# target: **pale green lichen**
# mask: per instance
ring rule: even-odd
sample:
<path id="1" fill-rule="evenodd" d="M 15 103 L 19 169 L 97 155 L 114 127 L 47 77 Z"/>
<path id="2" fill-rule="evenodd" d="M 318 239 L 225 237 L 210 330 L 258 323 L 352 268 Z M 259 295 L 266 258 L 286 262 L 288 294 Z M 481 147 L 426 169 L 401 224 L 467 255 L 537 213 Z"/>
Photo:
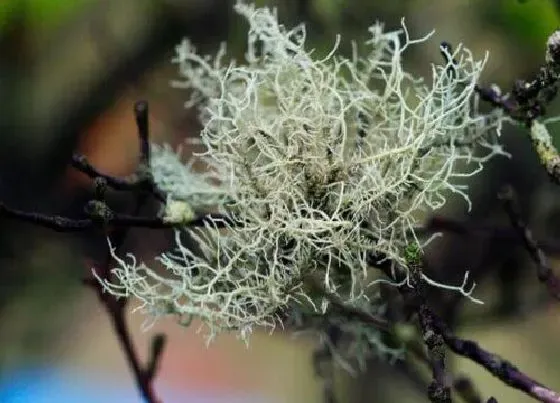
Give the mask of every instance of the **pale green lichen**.
<path id="1" fill-rule="evenodd" d="M 178 46 L 174 62 L 178 64 L 183 80 L 174 84 L 191 92 L 187 106 L 199 106 L 202 125 L 201 139 L 206 151 L 199 156 L 210 167 L 205 177 L 197 176 L 167 149 L 154 153 L 154 176 L 158 185 L 176 200 L 184 200 L 196 211 L 206 207 L 233 216 L 238 223 L 221 228 L 209 221 L 205 228 L 176 230 L 177 249 L 158 257 L 165 270 L 157 271 L 133 260 L 117 259 L 114 282 L 104 282 L 105 289 L 117 295 L 134 295 L 153 315 L 174 314 L 183 319 L 197 317 L 209 328 L 211 337 L 221 330 L 235 330 L 245 339 L 255 326 L 275 326 L 302 306 L 318 312 L 328 312 L 329 304 L 311 290 L 305 279 L 319 280 L 327 292 L 332 293 L 348 304 L 359 306 L 369 302 L 378 280 L 372 279 L 369 255 L 372 251 L 406 268 L 406 245 L 419 245 L 413 230 L 425 213 L 442 207 L 450 193 L 459 193 L 469 202 L 465 187 L 456 181 L 477 174 L 486 160 L 503 152 L 496 141 L 502 120 L 499 111 L 486 116 L 477 112 L 475 88 L 486 59 L 477 61 L 467 49 L 460 47 L 441 65 L 433 65 L 431 78 L 426 81 L 403 70 L 403 52 L 428 38 L 411 39 L 403 23 L 402 30 L 385 32 L 379 22 L 370 28 L 370 40 L 356 46 L 350 59 L 337 53 L 339 37 L 330 53 L 321 57 L 305 48 L 306 30 L 302 24 L 290 30 L 278 23 L 275 11 L 238 3 L 234 9 L 249 22 L 248 49 L 243 64 L 225 63 L 223 47 L 216 57 L 199 56 L 188 40 Z M 181 231 L 188 231 L 196 242 L 196 250 L 183 244 Z M 446 287 L 470 296 L 463 285 Z M 429 285 L 443 286 L 424 276 Z"/>
<path id="2" fill-rule="evenodd" d="M 555 181 L 560 182 L 560 154 L 553 144 L 552 139 L 545 124 L 535 120 L 531 124 L 530 136 L 532 143 L 541 163 L 546 169 L 549 174 Z"/>
<path id="3" fill-rule="evenodd" d="M 227 196 L 227 189 L 219 184 L 212 172 L 205 172 L 195 171 L 193 167 L 195 158 L 186 163 L 181 161 L 182 155 L 181 149 L 174 150 L 168 145 L 161 145 L 151 144 L 151 172 L 155 182 L 160 190 L 166 193 L 169 198 L 168 206 L 166 206 L 166 210 L 175 209 L 177 205 L 169 206 L 169 204 L 179 201 L 183 201 L 194 210 L 204 210 L 223 203 Z"/>

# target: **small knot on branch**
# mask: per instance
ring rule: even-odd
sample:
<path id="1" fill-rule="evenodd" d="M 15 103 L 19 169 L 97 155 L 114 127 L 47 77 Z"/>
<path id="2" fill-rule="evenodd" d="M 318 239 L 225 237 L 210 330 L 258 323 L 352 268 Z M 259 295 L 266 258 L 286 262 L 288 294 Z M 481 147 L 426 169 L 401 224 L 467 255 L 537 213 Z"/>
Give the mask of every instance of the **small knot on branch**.
<path id="1" fill-rule="evenodd" d="M 98 200 L 89 200 L 84 208 L 85 212 L 91 220 L 99 224 L 107 225 L 115 216 L 113 212 L 110 208 L 104 201 Z"/>

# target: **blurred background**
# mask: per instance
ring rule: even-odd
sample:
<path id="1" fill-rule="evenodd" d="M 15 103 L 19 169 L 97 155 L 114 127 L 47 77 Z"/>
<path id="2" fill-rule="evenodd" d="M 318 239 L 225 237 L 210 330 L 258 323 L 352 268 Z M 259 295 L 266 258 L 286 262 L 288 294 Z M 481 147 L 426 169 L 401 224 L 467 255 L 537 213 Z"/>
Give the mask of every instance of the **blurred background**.
<path id="1" fill-rule="evenodd" d="M 1 0 L 0 5 L 0 200 L 16 208 L 77 217 L 91 193 L 91 181 L 68 168 L 72 152 L 84 153 L 99 169 L 117 176 L 133 173 L 139 151 L 132 107 L 137 99 L 149 100 L 152 140 L 177 145 L 198 134 L 196 114 L 182 107 L 187 94 L 170 87 L 170 81 L 179 77 L 171 61 L 176 43 L 188 36 L 204 54 L 213 52 L 222 41 L 227 41 L 232 56 L 243 57 L 245 25 L 231 12 L 232 0 Z M 106 243 L 100 234 L 64 235 L 1 218 L 0 227 L 0 402 L 137 402 L 141 401 L 104 311 L 93 292 L 80 284 L 89 269 L 85 260 L 103 254 Z M 427 77 L 432 62 L 440 62 L 438 42 L 464 43 L 480 58 L 487 49 L 491 53 L 482 84 L 496 83 L 507 90 L 515 78 L 529 77 L 543 61 L 546 39 L 560 24 L 560 2 L 549 0 L 404 0 L 382 1 L 352 0 L 273 0 L 256 2 L 278 6 L 280 18 L 288 25 L 303 21 L 308 24 L 310 46 L 324 51 L 332 45 L 337 32 L 347 39 L 366 38 L 368 26 L 378 19 L 395 30 L 404 16 L 411 35 L 419 37 L 436 28 L 431 41 L 410 50 L 407 61 L 411 70 Z M 477 296 L 487 302 L 482 308 L 452 296 L 438 295 L 442 313 L 461 335 L 478 340 L 486 348 L 503 355 L 538 380 L 558 390 L 560 385 L 560 307 L 550 302 L 522 248 L 514 242 L 479 232 L 468 235 L 447 235 L 430 248 L 429 258 L 438 279 L 460 282 L 465 270 L 472 270 L 478 283 Z M 170 336 L 155 387 L 164 402 L 322 402 L 321 380 L 314 375 L 312 361 L 313 341 L 280 333 L 255 333 L 249 347 L 232 337 L 222 336 L 208 348 L 193 328 L 183 329 L 162 320 L 146 333 L 140 329 L 144 319 L 139 313 L 128 316 L 140 352 L 147 352 L 150 336 L 160 330 Z M 495 197 L 500 186 L 509 182 L 520 195 L 523 214 L 538 238 L 548 242 L 551 260 L 560 252 L 560 219 L 559 187 L 550 184 L 521 130 L 506 130 L 503 141 L 514 159 L 494 160 L 471 185 L 473 211 L 467 215 L 464 203 L 452 203 L 438 214 L 483 225 L 508 226 L 508 221 Z M 335 380 L 340 402 L 425 402 L 425 389 L 400 368 L 372 362 L 366 374 L 353 377 L 337 371 Z M 454 373 L 468 373 L 486 398 L 494 396 L 501 402 L 524 402 L 530 399 L 506 387 L 470 363 L 452 359 Z M 148 260 L 171 241 L 168 233 L 132 230 L 126 246 Z M 129 200 L 118 194 L 111 195 L 112 207 L 125 209 Z M 350 51 L 347 41 L 341 50 Z M 559 112 L 553 105 L 550 116 Z"/>

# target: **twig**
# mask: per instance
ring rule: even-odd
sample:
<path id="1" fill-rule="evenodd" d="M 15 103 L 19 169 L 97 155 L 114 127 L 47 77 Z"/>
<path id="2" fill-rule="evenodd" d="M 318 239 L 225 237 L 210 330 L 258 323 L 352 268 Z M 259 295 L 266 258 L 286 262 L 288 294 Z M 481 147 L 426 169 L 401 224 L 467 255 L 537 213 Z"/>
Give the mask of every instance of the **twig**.
<path id="1" fill-rule="evenodd" d="M 86 283 L 93 286 L 100 300 L 103 304 L 110 318 L 115 332 L 120 343 L 139 390 L 146 403 L 161 403 L 154 392 L 152 383 L 163 348 L 164 343 L 159 335 L 153 338 L 151 356 L 146 367 L 142 365 L 134 345 L 126 323 L 125 310 L 127 299 L 118 299 L 109 293 L 105 293 L 101 284 L 93 279 L 87 279 Z M 147 120 L 147 104 L 143 102 L 137 102 L 134 108 L 139 134 L 141 155 L 140 160 L 140 170 L 144 170 L 150 164 L 149 155 L 142 154 L 149 148 Z M 119 227 L 112 235 L 112 243 L 117 251 L 121 248 L 128 232 L 129 227 Z M 107 279 L 111 276 L 110 267 L 113 255 L 108 251 L 103 265 L 95 272 L 100 278 Z M 139 213 L 146 198 L 145 188 L 135 189 L 137 193 L 136 204 L 134 208 L 134 215 Z M 104 175 L 103 181 L 96 180 L 98 202 L 103 202 L 102 197 L 108 181 Z M 152 183 L 151 187 L 156 188 Z"/>
<path id="2" fill-rule="evenodd" d="M 430 326 L 436 334 L 441 335 L 444 343 L 450 350 L 480 365 L 507 385 L 524 392 L 530 396 L 544 403 L 560 403 L 560 395 L 556 392 L 526 375 L 508 361 L 495 354 L 486 351 L 475 342 L 462 339 L 454 335 L 447 325 L 436 315 L 422 299 L 421 291 L 415 291 L 419 284 L 413 280 L 415 276 L 411 276 L 410 286 L 405 283 L 397 288 L 407 303 L 415 307 L 421 321 L 423 316 L 428 316 Z M 415 262 L 416 254 L 407 249 L 407 261 Z M 387 265 L 378 266 L 391 279 L 392 275 Z M 434 367 L 434 384 L 437 380 L 435 372 L 441 370 Z M 439 363 L 432 358 L 432 366 Z M 492 397 L 489 401 L 496 401 Z"/>
<path id="3" fill-rule="evenodd" d="M 432 381 L 428 388 L 428 396 L 430 400 L 435 403 L 451 403 L 451 392 L 447 382 L 445 368 L 445 346 L 442 337 L 434 326 L 434 320 L 433 315 L 427 304 L 425 288 L 421 278 L 422 270 L 422 264 L 419 250 L 407 250 L 406 255 L 407 260 L 410 266 L 409 272 L 410 286 L 404 285 L 399 288 L 403 296 L 413 308 L 417 312 L 422 332 L 422 338 L 426 346 L 430 365 L 432 372 Z"/>
<path id="4" fill-rule="evenodd" d="M 452 384 L 454 390 L 459 397 L 466 403 L 481 403 L 483 402 L 482 398 L 470 379 L 467 376 L 463 375 L 453 379 Z M 422 363 L 429 366 L 430 364 L 430 359 L 422 347 L 422 343 L 413 341 L 407 345 L 407 351 L 415 357 Z"/>
<path id="5" fill-rule="evenodd" d="M 560 394 L 545 386 L 523 373 L 516 367 L 508 361 L 493 353 L 486 351 L 477 343 L 473 341 L 462 339 L 454 335 L 448 327 L 435 315 L 433 315 L 434 322 L 434 326 L 442 336 L 447 346 L 455 353 L 471 360 L 480 365 L 507 385 L 524 392 L 530 396 L 542 402 L 549 403 L 560 403 Z"/>
<path id="6" fill-rule="evenodd" d="M 553 297 L 560 300 L 560 279 L 554 273 L 544 253 L 539 247 L 537 243 L 534 239 L 531 232 L 522 218 L 517 204 L 515 198 L 514 192 L 512 186 L 507 186 L 502 189 L 498 196 L 503 203 L 504 208 L 512 224 L 530 256 L 537 266 L 537 274 L 539 281 L 545 284 Z"/>
<path id="7" fill-rule="evenodd" d="M 560 154 L 554 144 L 545 126 L 536 119 L 546 114 L 546 107 L 558 96 L 558 83 L 560 79 L 560 29 L 549 35 L 547 43 L 546 63 L 539 68 L 539 72 L 530 80 L 516 80 L 509 94 L 502 95 L 499 89 L 495 86 L 491 88 L 485 88 L 478 85 L 474 88 L 483 100 L 495 107 L 501 109 L 512 119 L 523 124 L 530 129 L 529 136 L 534 150 L 538 156 L 541 163 L 546 169 L 549 176 L 555 183 L 560 184 Z"/>
<path id="8" fill-rule="evenodd" d="M 530 127 L 533 121 L 546 113 L 546 106 L 558 95 L 558 81 L 560 77 L 560 37 L 557 30 L 549 38 L 547 44 L 546 63 L 540 67 L 538 72 L 535 76 L 528 80 L 516 80 L 509 93 L 502 95 L 497 87 L 488 88 L 477 85 L 475 89 L 483 100 L 489 103 L 493 106 L 501 109 L 509 116 L 513 119 Z"/>
<path id="9" fill-rule="evenodd" d="M 88 218 L 75 219 L 66 217 L 24 211 L 8 207 L 4 204 L 0 203 L 0 216 L 16 219 L 21 221 L 48 228 L 58 232 L 78 232 L 100 227 L 100 223 L 106 227 L 123 228 L 131 228 L 170 229 L 178 226 L 185 227 L 200 227 L 210 223 L 220 229 L 233 221 L 227 217 L 219 214 L 208 214 L 197 217 L 187 222 L 179 223 L 168 221 L 160 217 L 141 217 L 133 215 L 115 213 L 106 205 L 104 201 L 95 201 L 88 203 L 90 207 L 86 213 Z"/>
<path id="10" fill-rule="evenodd" d="M 146 403 L 161 403 L 161 401 L 157 398 L 153 389 L 152 382 L 155 372 L 149 372 L 148 369 L 143 369 L 140 359 L 136 350 L 130 333 L 127 325 L 125 308 L 127 300 L 123 299 L 118 300 L 109 293 L 105 293 L 101 285 L 95 280 L 91 281 L 85 280 L 86 284 L 92 286 L 105 309 L 110 319 L 112 327 L 124 353 L 126 360 L 133 375 L 137 386 L 142 396 Z M 108 274 L 109 262 L 97 269 L 95 269 L 99 275 Z M 154 361 L 159 361 L 154 358 L 150 358 L 149 362 Z"/>
<path id="11" fill-rule="evenodd" d="M 76 154 L 72 156 L 71 163 L 72 167 L 92 178 L 104 178 L 109 186 L 115 190 L 128 191 L 144 190 L 153 194 L 155 198 L 162 202 L 166 201 L 165 197 L 160 190 L 151 186 L 153 182 L 150 177 L 143 175 L 139 175 L 136 173 L 123 178 L 115 177 L 101 172 L 90 163 L 84 155 Z"/>
<path id="12" fill-rule="evenodd" d="M 206 214 L 185 222 L 172 221 L 167 217 L 141 217 L 139 214 L 148 197 L 152 195 L 161 201 L 166 201 L 165 197 L 155 184 L 150 169 L 150 154 L 148 116 L 148 104 L 142 101 L 135 104 L 134 109 L 140 143 L 140 153 L 139 164 L 135 173 L 128 178 L 118 178 L 100 172 L 82 156 L 73 156 L 72 166 L 94 179 L 95 197 L 86 204 L 84 211 L 86 217 L 77 219 L 33 212 L 27 212 L 11 208 L 0 202 L 0 216 L 15 219 L 62 232 L 74 232 L 95 229 L 102 230 L 106 236 L 110 236 L 115 253 L 119 253 L 129 230 L 134 227 L 153 228 L 173 228 L 179 226 L 188 226 L 192 227 L 210 225 L 220 228 L 230 224 L 234 224 L 234 220 L 219 214 Z M 93 288 L 109 316 L 114 332 L 118 339 L 142 397 L 146 403 L 161 403 L 153 390 L 152 382 L 157 371 L 166 339 L 161 335 L 153 336 L 151 354 L 146 365 L 142 365 L 134 346 L 126 321 L 126 298 L 119 299 L 109 293 L 105 293 L 101 284 L 92 277 L 83 280 L 85 284 Z M 112 211 L 105 201 L 107 187 L 134 192 L 135 204 L 132 214 L 119 214 Z M 108 251 L 102 264 L 95 266 L 95 275 L 107 281 L 112 276 L 110 268 L 113 255 Z"/>
<path id="13" fill-rule="evenodd" d="M 138 134 L 140 145 L 140 155 L 139 166 L 149 168 L 151 159 L 149 136 L 148 105 L 146 101 L 139 101 L 134 105 L 135 111 L 135 117 L 138 130 Z"/>
<path id="14" fill-rule="evenodd" d="M 154 378 L 158 370 L 164 348 L 167 340 L 165 334 L 156 334 L 152 339 L 152 341 L 150 353 L 150 357 L 146 366 L 146 371 L 145 369 L 146 376 L 150 379 Z"/>

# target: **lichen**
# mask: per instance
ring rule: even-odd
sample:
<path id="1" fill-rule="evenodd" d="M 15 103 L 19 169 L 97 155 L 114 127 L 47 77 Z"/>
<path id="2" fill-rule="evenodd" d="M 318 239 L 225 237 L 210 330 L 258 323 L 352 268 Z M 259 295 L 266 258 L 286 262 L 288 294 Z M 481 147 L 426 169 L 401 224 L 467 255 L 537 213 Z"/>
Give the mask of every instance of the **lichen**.
<path id="1" fill-rule="evenodd" d="M 329 302 L 311 292 L 306 281 L 313 279 L 344 302 L 357 307 L 369 302 L 380 279 L 371 277 L 371 253 L 383 257 L 406 269 L 413 252 L 420 253 L 414 229 L 425 213 L 442 207 L 450 193 L 458 193 L 469 203 L 466 186 L 457 181 L 477 174 L 489 158 L 504 153 L 496 141 L 502 121 L 500 111 L 485 115 L 477 111 L 475 88 L 486 59 L 476 60 L 469 50 L 459 46 L 442 65 L 434 64 L 428 81 L 403 69 L 403 55 L 409 47 L 425 41 L 430 35 L 417 39 L 410 38 L 404 22 L 400 31 L 385 31 L 379 22 L 369 28 L 370 40 L 354 45 L 355 53 L 349 58 L 338 53 L 339 37 L 330 53 L 321 57 L 305 47 L 306 32 L 303 24 L 289 30 L 278 22 L 275 10 L 238 3 L 234 10 L 249 22 L 247 53 L 242 63 L 226 62 L 224 48 L 214 57 L 198 55 L 188 39 L 178 46 L 175 61 L 183 78 L 174 85 L 189 90 L 188 107 L 198 106 L 203 127 L 200 139 L 206 150 L 197 156 L 208 165 L 208 178 L 195 183 L 193 173 L 170 152 L 154 153 L 156 182 L 176 200 L 187 200 L 194 210 L 210 207 L 233 218 L 225 229 L 210 221 L 201 229 L 178 228 L 176 232 L 176 249 L 157 258 L 166 270 L 158 271 L 133 259 L 117 259 L 114 282 L 103 284 L 110 293 L 136 296 L 153 315 L 175 314 L 182 320 L 198 317 L 209 330 L 209 338 L 223 330 L 234 330 L 245 340 L 256 326 L 274 327 L 295 312 L 328 312 Z M 427 283 L 470 294 L 463 287 L 445 286 L 424 276 Z M 183 244 L 183 232 L 188 232 L 196 244 L 196 249 Z"/>

